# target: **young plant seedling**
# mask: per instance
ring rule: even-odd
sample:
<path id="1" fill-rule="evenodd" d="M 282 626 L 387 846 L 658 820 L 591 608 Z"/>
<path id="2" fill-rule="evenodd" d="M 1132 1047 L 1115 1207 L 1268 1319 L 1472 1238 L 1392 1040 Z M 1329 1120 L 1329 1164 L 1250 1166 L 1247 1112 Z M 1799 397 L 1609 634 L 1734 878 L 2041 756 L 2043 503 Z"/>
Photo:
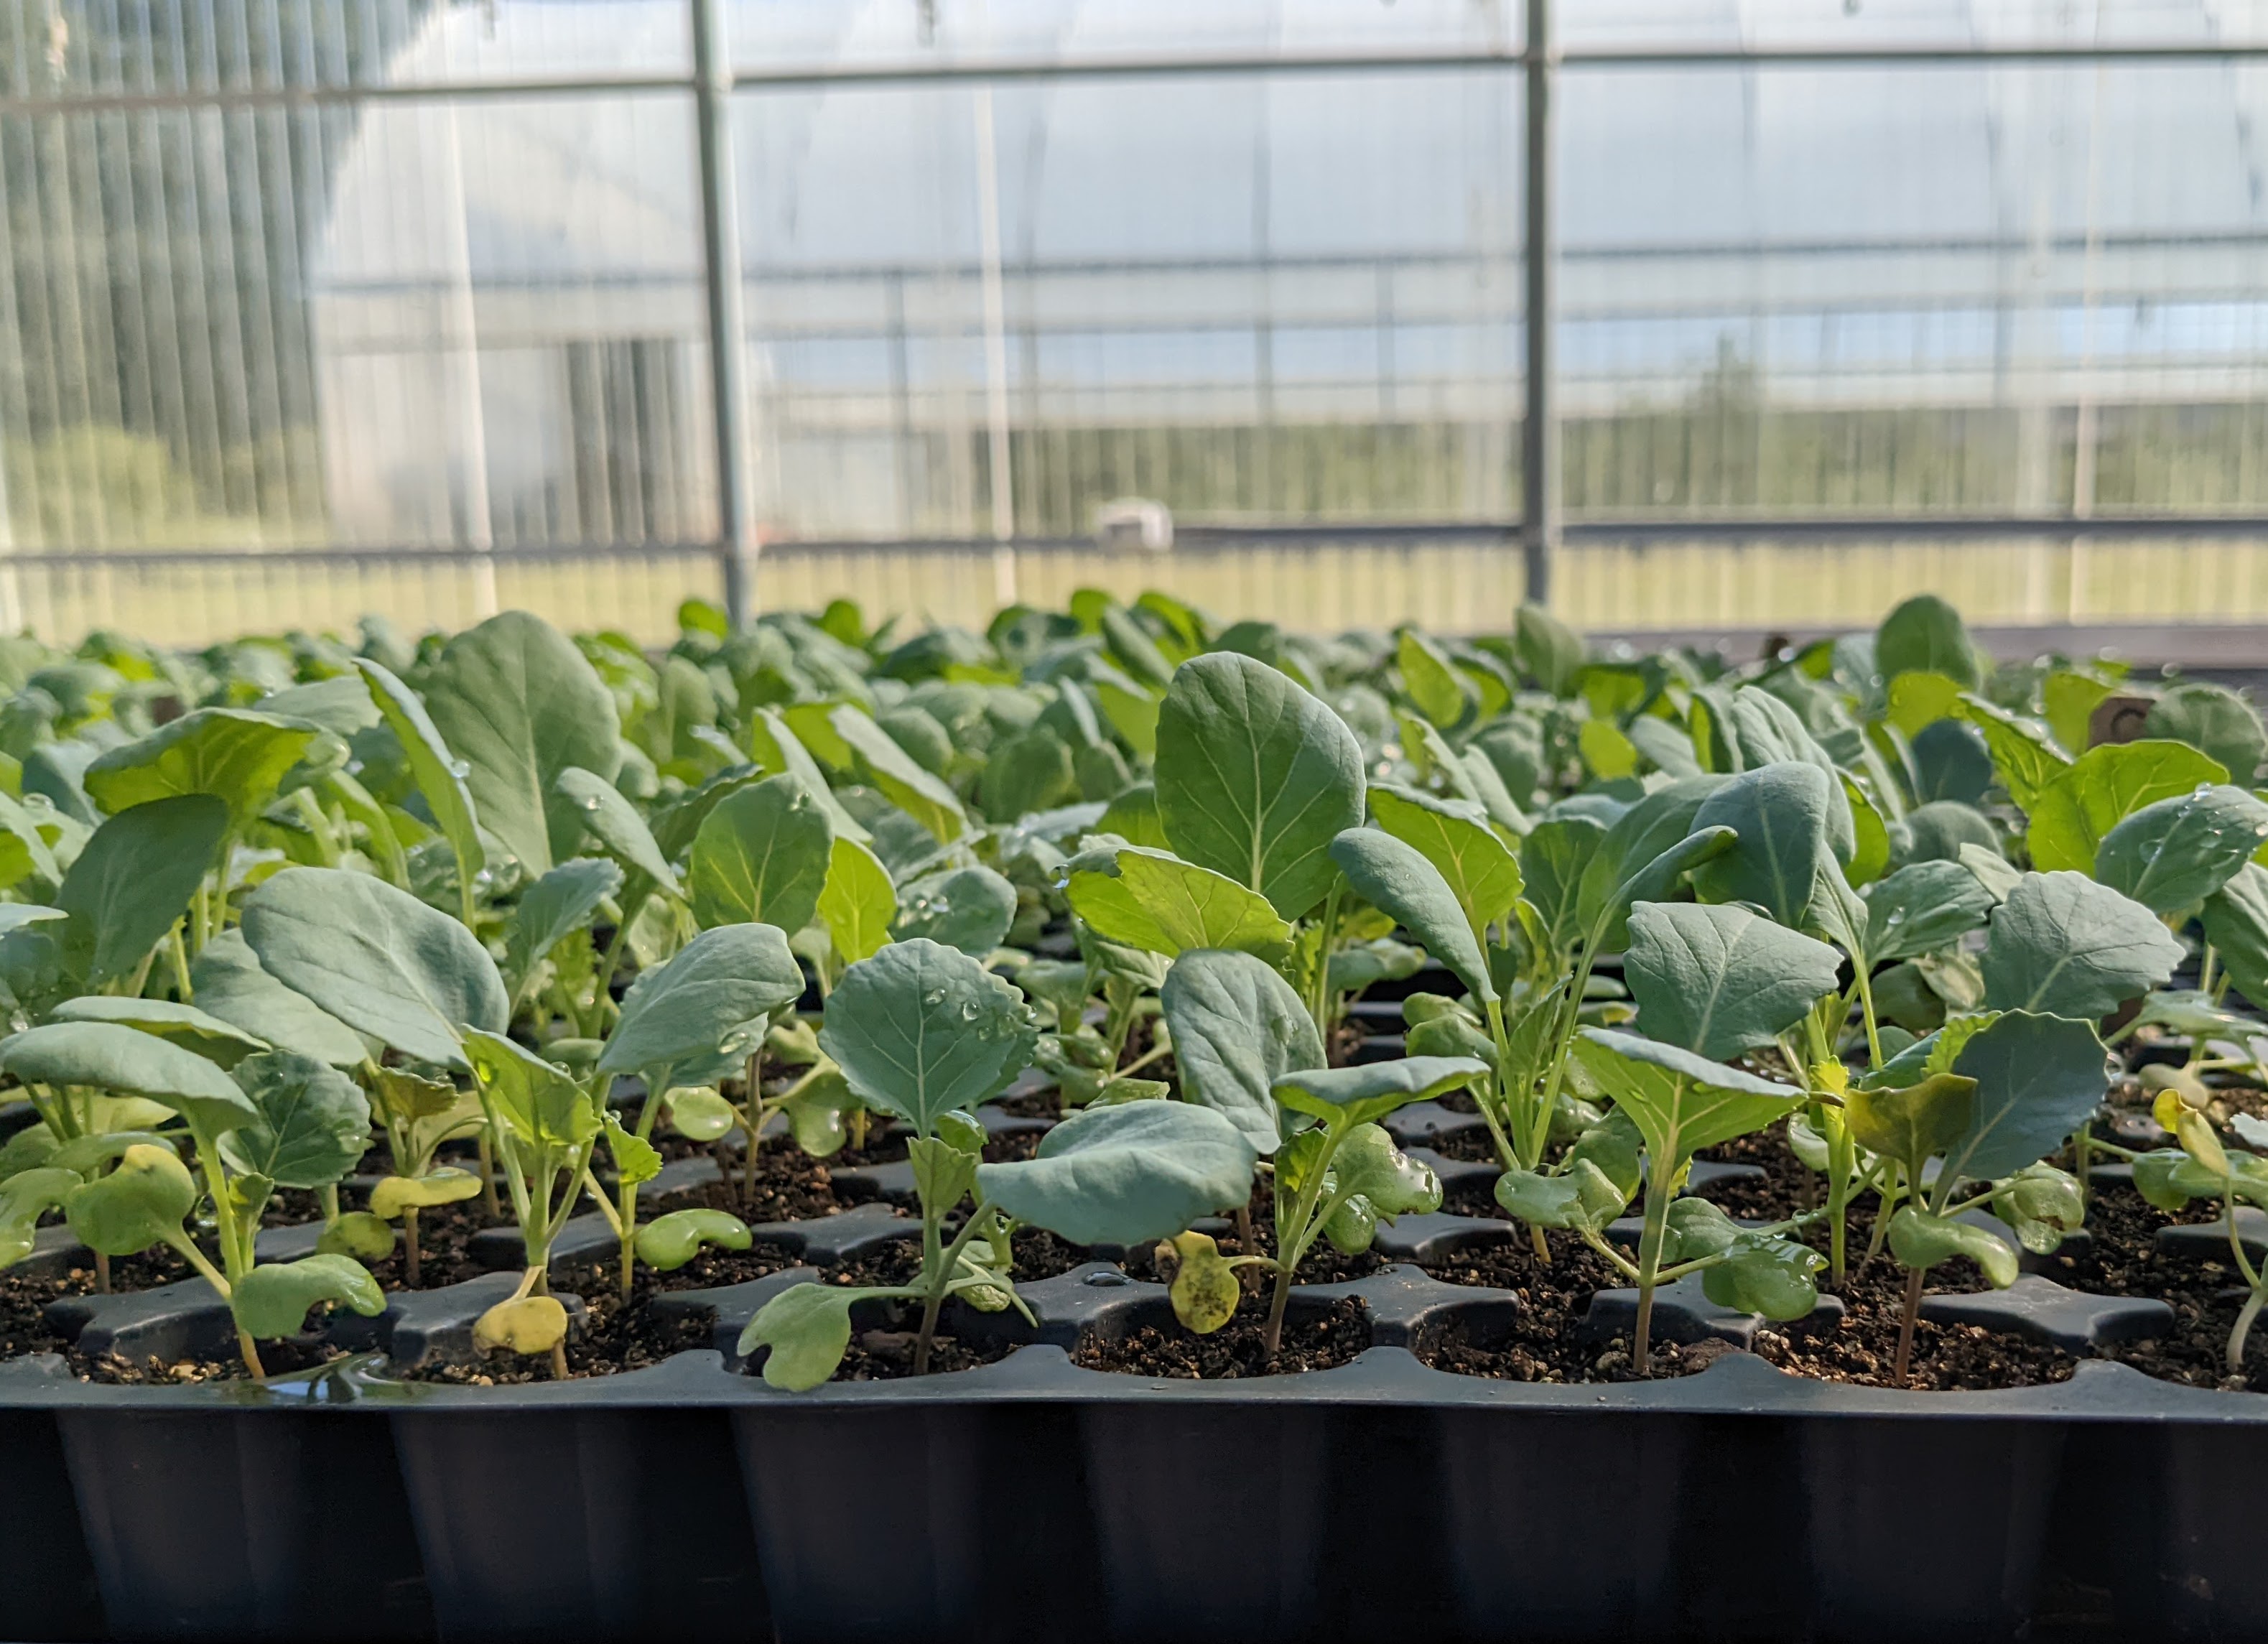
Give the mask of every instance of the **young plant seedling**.
<path id="1" fill-rule="evenodd" d="M 368 1110 L 352 1083 L 324 1065 L 288 1052 L 264 1052 L 239 1062 L 235 1077 L 192 1051 L 120 1023 L 74 1021 L 31 1028 L 0 1042 L 0 1067 L 27 1085 L 140 1097 L 172 1110 L 191 1146 L 195 1173 L 182 1163 L 169 1135 L 133 1132 L 79 1136 L 55 1150 L 42 1167 L 14 1175 L 0 1186 L 0 1248 L 18 1261 L 31 1250 L 33 1230 L 42 1211 L 60 1207 L 76 1236 L 99 1254 L 115 1257 L 167 1245 L 205 1278 L 231 1309 L 245 1367 L 256 1377 L 264 1375 L 255 1340 L 297 1333 L 311 1307 L 339 1301 L 368 1316 L 383 1311 L 383 1296 L 365 1270 L 347 1257 L 321 1252 L 291 1263 L 257 1264 L 254 1247 L 261 1211 L 282 1177 L 320 1187 L 346 1174 L 368 1142 Z M 210 1203 L 219 1259 L 217 1264 L 200 1248 L 187 1225 L 201 1203 Z"/>
<path id="2" fill-rule="evenodd" d="M 920 1303 L 914 1372 L 927 1373 L 941 1305 L 953 1297 L 986 1311 L 1023 1306 L 1011 1282 L 1012 1232 L 1022 1224 L 1042 1227 L 1075 1242 L 1138 1243 L 1179 1234 L 1194 1220 L 1239 1201 L 1248 1191 L 1254 1150 L 1222 1116 L 1186 1103 L 1145 1101 L 1093 1108 L 1057 1124 L 1029 1161 L 983 1162 L 983 1128 L 970 1115 L 1027 1064 L 1037 1032 L 1017 992 L 958 950 L 919 938 L 895 943 L 848 969 L 831 998 L 821 1043 L 863 1101 L 894 1116 L 915 1132 L 909 1146 L 920 1205 L 921 1269 L 912 1283 L 887 1287 L 799 1284 L 771 1300 L 742 1333 L 740 1353 L 769 1348 L 762 1373 L 771 1385 L 801 1391 L 829 1379 L 850 1344 L 851 1308 L 863 1301 L 888 1299 Z M 975 1202 L 948 1238 L 949 1220 L 971 1198 Z"/>
<path id="3" fill-rule="evenodd" d="M 2158 1124 L 2174 1134 L 2179 1147 L 2144 1153 L 2134 1159 L 2134 1181 L 2138 1191 L 2155 1207 L 2171 1213 L 2198 1200 L 2219 1201 L 2235 1266 L 2244 1281 L 2248 1293 L 2228 1338 L 2224 1360 L 2230 1375 L 2241 1375 L 2250 1333 L 2268 1299 L 2268 1268 L 2253 1262 L 2239 1233 L 2235 1213 L 2240 1204 L 2268 1209 L 2268 1156 L 2224 1146 L 2207 1116 L 2176 1088 L 2161 1091 L 2152 1109 Z M 2255 1147 L 2268 1147 L 2268 1125 L 2246 1114 L 2234 1120 L 2238 1135 Z"/>

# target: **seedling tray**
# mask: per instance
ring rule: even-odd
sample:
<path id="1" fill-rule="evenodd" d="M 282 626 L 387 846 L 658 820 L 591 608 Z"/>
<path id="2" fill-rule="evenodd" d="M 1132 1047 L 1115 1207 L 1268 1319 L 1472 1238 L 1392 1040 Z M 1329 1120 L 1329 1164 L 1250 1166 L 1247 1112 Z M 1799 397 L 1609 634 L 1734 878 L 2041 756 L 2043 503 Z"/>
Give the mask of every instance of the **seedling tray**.
<path id="1" fill-rule="evenodd" d="M 1007 1330 L 1024 1344 L 998 1362 L 958 1373 L 784 1394 L 741 1372 L 728 1351 L 741 1323 L 799 1272 L 666 1301 L 712 1312 L 718 1345 L 616 1377 L 476 1389 L 389 1381 L 375 1356 L 270 1382 L 146 1388 L 78 1383 L 49 1358 L 0 1368 L 0 1450 L 19 1512 L 0 1557 L 0 1631 L 13 1639 L 404 1640 L 1312 1639 L 1375 1640 L 2256 1638 L 2268 1628 L 2268 1567 L 2258 1558 L 2255 1480 L 2268 1453 L 2268 1400 L 2170 1386 L 2111 1362 L 2085 1361 L 2067 1383 L 1993 1393 L 1896 1392 L 1794 1378 L 1737 1353 L 1690 1376 L 1624 1385 L 1521 1385 L 1436 1372 L 1417 1356 L 1433 1331 L 1482 1330 L 1518 1299 L 1396 1268 L 1345 1285 L 1301 1286 L 1295 1309 L 1359 1301 L 1374 1345 L 1340 1368 L 1248 1381 L 1174 1382 L 1081 1369 L 1068 1349 L 1166 1316 L 1161 1289 L 1101 1263 L 1024 1288 L 1040 1324 L 970 1313 L 955 1331 Z M 1738 1325 L 1666 1297 L 1661 1327 L 1693 1336 Z"/>

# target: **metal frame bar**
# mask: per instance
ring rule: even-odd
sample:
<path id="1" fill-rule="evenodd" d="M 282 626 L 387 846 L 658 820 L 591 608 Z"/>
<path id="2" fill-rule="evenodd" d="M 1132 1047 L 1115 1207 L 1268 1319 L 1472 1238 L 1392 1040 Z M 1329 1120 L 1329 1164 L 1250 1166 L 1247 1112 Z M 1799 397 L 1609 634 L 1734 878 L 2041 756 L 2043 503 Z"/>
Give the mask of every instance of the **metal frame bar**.
<path id="1" fill-rule="evenodd" d="M 1524 90 L 1523 340 L 1524 345 L 1521 542 L 1525 599 L 1538 606 L 1549 606 L 1554 559 L 1559 544 L 1560 504 L 1563 482 L 1560 439 L 1556 404 L 1557 247 L 1555 236 L 1556 120 L 1550 0 L 1527 0 Z"/>
<path id="2" fill-rule="evenodd" d="M 1563 543 L 1599 546 L 1757 542 L 1828 543 L 1912 541 L 2014 543 L 2048 539 L 2132 540 L 2268 539 L 2268 513 L 2191 516 L 1973 516 L 1565 520 L 1558 527 Z M 497 564 L 716 557 L 718 544 L 712 541 L 538 544 L 482 549 L 430 546 L 246 549 L 85 549 L 26 550 L 0 556 L 4 567 L 87 571 L 205 564 L 292 564 L 353 567 L 484 561 Z M 1289 551 L 1308 546 L 1369 544 L 1383 548 L 1460 542 L 1502 542 L 1520 536 L 1521 520 L 1480 520 L 1263 526 L 1177 525 L 1174 552 Z M 986 537 L 777 539 L 765 544 L 766 555 L 958 554 L 988 557 L 1003 543 Z M 1017 537 L 1004 544 L 1017 554 L 1094 554 L 1097 544 L 1086 536 Z"/>
<path id="3" fill-rule="evenodd" d="M 1331 53 L 855 64 L 785 70 L 731 70 L 732 89 L 756 92 L 976 82 L 1042 81 L 1187 77 L 1509 70 L 1528 66 L 1525 48 L 1403 53 Z M 2268 41 L 2234 43 L 2144 42 L 2127 44 L 1809 47 L 1562 48 L 1552 56 L 1554 67 L 1573 70 L 1679 70 L 1697 68 L 2048 66 L 2058 64 L 2218 63 L 2268 60 Z M 602 75 L 289 87 L 228 86 L 196 89 L 0 96 L 0 117 L 202 108 L 237 110 L 364 102 L 611 94 L 685 93 L 698 91 L 698 69 L 670 75 Z"/>

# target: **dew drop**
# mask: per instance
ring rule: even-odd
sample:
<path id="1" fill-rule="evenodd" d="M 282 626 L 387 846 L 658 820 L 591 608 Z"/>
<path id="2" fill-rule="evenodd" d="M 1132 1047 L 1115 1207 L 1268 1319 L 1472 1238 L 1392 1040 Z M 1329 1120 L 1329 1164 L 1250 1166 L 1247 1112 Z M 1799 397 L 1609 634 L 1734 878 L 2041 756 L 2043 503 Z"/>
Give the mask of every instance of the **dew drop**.
<path id="1" fill-rule="evenodd" d="M 923 995 L 923 1001 L 925 1006 L 933 1006 L 942 1004 L 946 996 L 943 989 L 934 989 Z"/>

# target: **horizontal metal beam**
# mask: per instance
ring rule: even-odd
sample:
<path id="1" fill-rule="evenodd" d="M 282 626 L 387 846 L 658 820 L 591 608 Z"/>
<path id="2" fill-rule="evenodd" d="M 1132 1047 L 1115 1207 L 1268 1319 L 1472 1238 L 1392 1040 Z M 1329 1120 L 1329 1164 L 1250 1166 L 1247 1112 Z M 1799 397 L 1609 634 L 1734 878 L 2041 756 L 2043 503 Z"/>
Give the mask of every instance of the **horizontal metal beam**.
<path id="1" fill-rule="evenodd" d="M 1569 519 L 1563 534 L 1572 545 L 1952 541 L 1984 543 L 2078 538 L 2130 541 L 2268 538 L 2268 514 L 2070 517 L 1943 516 L 1641 520 Z M 534 544 L 485 550 L 434 546 L 36 549 L 0 553 L 0 568 L 92 571 L 209 565 L 314 565 L 362 569 L 487 561 L 504 570 L 517 563 L 629 561 L 713 557 L 714 542 Z M 1505 519 L 1256 525 L 1178 524 L 1174 549 L 1157 556 L 1166 564 L 1175 552 L 1290 551 L 1310 546 L 1413 546 L 1456 542 L 1502 542 L 1519 522 Z M 992 537 L 769 539 L 766 556 L 990 555 L 999 544 Z M 1018 554 L 1101 555 L 1091 536 L 1019 536 L 1009 544 Z"/>
<path id="2" fill-rule="evenodd" d="M 1250 54 L 975 61 L 945 60 L 735 70 L 733 80 L 739 92 L 777 92 L 966 83 L 1508 70 L 1526 66 L 1522 49 L 1509 48 L 1408 52 Z M 2210 63 L 2268 60 L 2268 41 L 2232 43 L 2149 42 L 2062 45 L 1919 45 L 1572 48 L 1557 53 L 1555 65 L 1568 70 L 1642 70 L 2044 66 L 2102 63 Z M 146 89 L 0 96 L 0 118 L 186 109 L 290 109 L 377 102 L 694 92 L 690 65 L 684 74 L 577 76 L 386 84 Z"/>

